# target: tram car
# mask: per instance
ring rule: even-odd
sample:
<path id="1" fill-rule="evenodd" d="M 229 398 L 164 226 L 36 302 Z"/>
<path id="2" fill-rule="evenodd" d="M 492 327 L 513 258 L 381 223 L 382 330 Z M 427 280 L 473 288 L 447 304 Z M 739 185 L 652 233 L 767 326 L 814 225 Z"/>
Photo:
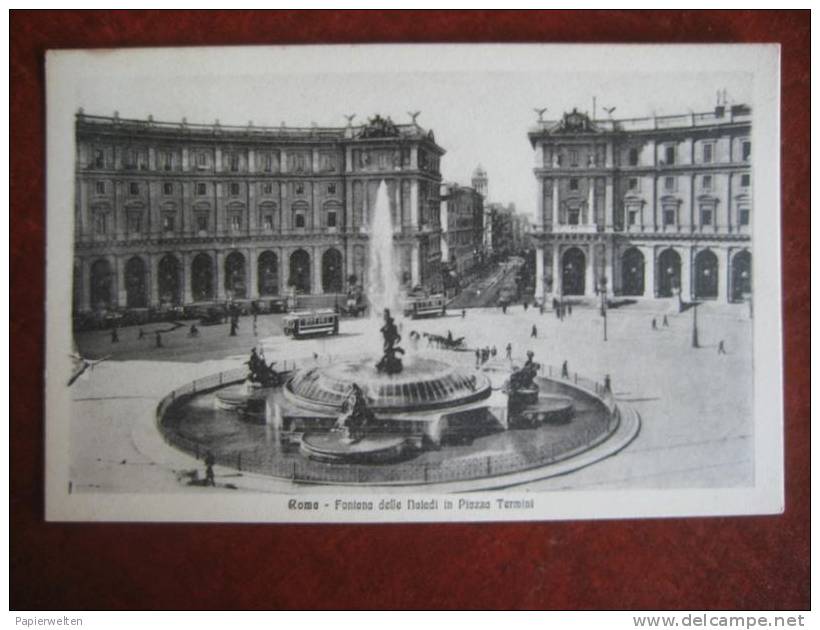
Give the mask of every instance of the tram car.
<path id="1" fill-rule="evenodd" d="M 292 337 L 296 339 L 309 336 L 324 335 L 337 335 L 339 332 L 339 316 L 333 309 L 322 309 L 321 310 L 301 311 L 290 313 L 284 317 L 284 334 Z"/>
<path id="2" fill-rule="evenodd" d="M 408 296 L 404 302 L 403 312 L 405 317 L 410 317 L 414 319 L 425 317 L 440 316 L 446 314 L 446 297 L 441 294 L 426 296 Z"/>

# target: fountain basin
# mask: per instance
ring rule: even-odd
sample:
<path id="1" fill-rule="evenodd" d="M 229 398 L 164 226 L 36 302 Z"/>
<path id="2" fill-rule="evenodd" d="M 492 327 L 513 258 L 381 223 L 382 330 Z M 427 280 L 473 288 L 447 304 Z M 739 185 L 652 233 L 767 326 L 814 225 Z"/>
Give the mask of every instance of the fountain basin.
<path id="1" fill-rule="evenodd" d="M 410 438 L 400 436 L 382 435 L 369 435 L 357 441 L 351 443 L 344 439 L 341 433 L 337 432 L 327 433 L 308 433 L 303 435 L 300 446 L 300 453 L 312 460 L 329 463 L 365 463 L 369 464 L 394 462 L 405 458 L 410 452 L 418 450 L 418 445 Z"/>

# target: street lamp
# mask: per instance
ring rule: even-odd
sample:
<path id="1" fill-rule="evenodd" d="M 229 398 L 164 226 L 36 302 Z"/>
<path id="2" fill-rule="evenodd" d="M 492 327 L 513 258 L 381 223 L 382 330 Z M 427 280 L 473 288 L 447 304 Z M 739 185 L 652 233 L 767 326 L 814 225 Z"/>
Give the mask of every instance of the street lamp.
<path id="1" fill-rule="evenodd" d="M 603 319 L 603 329 L 604 341 L 608 341 L 607 334 L 607 296 L 606 298 L 608 280 L 606 276 L 601 276 L 599 283 L 601 298 L 601 315 Z"/>
<path id="2" fill-rule="evenodd" d="M 699 348 L 698 328 L 697 321 L 697 307 L 700 305 L 696 302 L 693 302 L 693 318 L 692 341 L 692 348 Z"/>

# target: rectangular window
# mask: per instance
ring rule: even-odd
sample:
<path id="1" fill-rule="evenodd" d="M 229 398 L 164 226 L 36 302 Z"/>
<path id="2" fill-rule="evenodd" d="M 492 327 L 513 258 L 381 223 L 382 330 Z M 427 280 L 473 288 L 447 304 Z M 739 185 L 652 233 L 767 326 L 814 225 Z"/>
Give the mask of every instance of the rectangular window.
<path id="1" fill-rule="evenodd" d="M 570 208 L 568 211 L 568 225 L 578 225 L 580 217 L 580 208 Z"/>
<path id="2" fill-rule="evenodd" d="M 197 183 L 196 186 L 196 193 L 198 196 L 202 196 L 206 195 L 206 184 L 204 183 Z"/>
<path id="3" fill-rule="evenodd" d="M 708 191 L 712 189 L 712 176 L 710 175 L 704 175 L 702 178 L 702 189 Z"/>
<path id="4" fill-rule="evenodd" d="M 749 161 L 751 156 L 751 141 L 744 141 L 742 144 L 742 161 Z"/>
<path id="5" fill-rule="evenodd" d="M 739 211 L 739 221 L 741 226 L 748 226 L 750 219 L 750 212 L 748 208 L 741 208 Z"/>
<path id="6" fill-rule="evenodd" d="M 238 196 L 240 192 L 240 187 L 238 183 L 231 183 L 230 186 L 230 194 L 233 196 Z"/>
<path id="7" fill-rule="evenodd" d="M 336 212 L 334 211 L 329 211 L 327 215 L 327 227 L 331 227 L 335 228 L 337 223 L 336 216 Z"/>
<path id="8" fill-rule="evenodd" d="M 263 165 L 264 171 L 269 173 L 272 172 L 272 158 L 271 154 L 267 153 L 263 157 Z"/>
<path id="9" fill-rule="evenodd" d="M 630 148 L 628 156 L 628 162 L 630 166 L 634 166 L 638 165 L 639 152 L 637 148 Z"/>
<path id="10" fill-rule="evenodd" d="M 628 224 L 632 226 L 637 225 L 637 219 L 638 215 L 637 211 L 631 210 L 633 211 L 629 211 L 628 216 Z"/>
<path id="11" fill-rule="evenodd" d="M 96 149 L 94 151 L 93 164 L 95 168 L 104 168 L 104 154 L 102 150 Z"/>
<path id="12" fill-rule="evenodd" d="M 137 234 L 141 233 L 142 216 L 142 212 L 133 212 L 129 213 L 128 220 L 128 224 L 129 232 L 133 234 Z"/>
<path id="13" fill-rule="evenodd" d="M 207 155 L 203 152 L 201 152 L 197 154 L 197 165 L 200 169 L 204 169 L 207 165 Z"/>
<path id="14" fill-rule="evenodd" d="M 269 214 L 268 214 L 264 216 L 264 221 L 263 219 L 265 229 L 269 231 L 273 231 L 273 215 Z"/>
<path id="15" fill-rule="evenodd" d="M 713 159 L 713 144 L 707 143 L 703 145 L 703 163 L 712 163 Z"/>
<path id="16" fill-rule="evenodd" d="M 297 195 L 303 195 L 304 193 L 304 184 L 302 183 L 297 183 L 295 187 L 295 191 Z"/>
<path id="17" fill-rule="evenodd" d="M 676 152 L 674 146 L 665 146 L 665 163 L 668 165 L 674 165 L 675 163 Z"/>
<path id="18" fill-rule="evenodd" d="M 674 191 L 675 189 L 675 178 L 670 176 L 671 177 L 665 177 L 664 180 L 664 189 L 667 191 Z"/>
<path id="19" fill-rule="evenodd" d="M 574 167 L 574 166 L 578 166 L 578 152 L 575 150 L 570 150 L 569 155 L 570 161 L 570 165 Z"/>
<path id="20" fill-rule="evenodd" d="M 137 156 L 136 151 L 132 149 L 127 149 L 125 156 L 125 168 L 132 169 L 136 168 Z"/>
<path id="21" fill-rule="evenodd" d="M 630 178 L 628 184 L 628 189 L 631 191 L 637 191 L 638 189 L 638 178 Z"/>
<path id="22" fill-rule="evenodd" d="M 570 191 L 571 190 L 578 190 L 578 179 L 576 178 L 571 178 L 569 184 Z"/>
<path id="23" fill-rule="evenodd" d="M 335 183 L 332 183 L 328 184 L 327 189 L 328 194 L 333 195 L 337 194 L 336 193 L 336 185 Z"/>
<path id="24" fill-rule="evenodd" d="M 230 170 L 233 172 L 239 172 L 239 155 L 234 153 L 230 155 Z"/>
<path id="25" fill-rule="evenodd" d="M 237 231 L 241 230 L 242 224 L 241 215 L 237 214 L 231 215 L 231 226 L 232 230 Z"/>
<path id="26" fill-rule="evenodd" d="M 105 235 L 107 232 L 107 213 L 103 212 L 97 212 L 94 217 L 95 233 L 98 235 Z"/>
<path id="27" fill-rule="evenodd" d="M 272 184 L 270 183 L 265 183 L 267 184 L 263 184 L 263 194 L 267 195 L 271 195 L 273 191 Z"/>
<path id="28" fill-rule="evenodd" d="M 129 185 L 129 194 L 132 195 L 139 195 L 140 191 L 139 190 L 139 184 L 136 182 L 130 182 Z"/>
<path id="29" fill-rule="evenodd" d="M 173 184 L 171 183 L 164 183 L 163 186 L 163 194 L 166 195 L 172 195 L 173 193 Z"/>
<path id="30" fill-rule="evenodd" d="M 174 231 L 175 219 L 174 215 L 170 214 L 163 215 L 163 228 L 165 232 L 170 232 Z"/>
<path id="31" fill-rule="evenodd" d="M 665 209 L 663 214 L 664 218 L 664 226 L 672 226 L 676 224 L 676 210 L 672 209 Z"/>
<path id="32" fill-rule="evenodd" d="M 197 227 L 198 231 L 202 232 L 206 232 L 208 229 L 208 214 L 198 214 L 197 217 Z"/>
<path id="33" fill-rule="evenodd" d="M 298 212 L 295 216 L 294 224 L 296 228 L 304 228 L 305 226 L 305 218 L 304 214 Z"/>
<path id="34" fill-rule="evenodd" d="M 105 194 L 105 182 L 100 181 L 96 181 L 98 182 L 95 182 L 95 192 L 98 194 Z"/>
<path id="35" fill-rule="evenodd" d="M 746 173 L 748 174 L 742 174 L 741 177 L 741 187 L 749 187 L 750 183 L 750 174 Z"/>
<path id="36" fill-rule="evenodd" d="M 713 213 L 711 208 L 705 208 L 701 210 L 701 225 L 707 226 L 711 226 L 712 224 Z"/>

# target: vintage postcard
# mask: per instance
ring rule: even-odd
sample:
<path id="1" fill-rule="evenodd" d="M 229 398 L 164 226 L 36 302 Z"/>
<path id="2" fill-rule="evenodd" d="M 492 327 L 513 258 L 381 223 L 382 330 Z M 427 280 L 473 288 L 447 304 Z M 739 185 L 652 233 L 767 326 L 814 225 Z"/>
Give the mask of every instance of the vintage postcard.
<path id="1" fill-rule="evenodd" d="M 153 49 L 55 52 L 47 54 L 48 163 L 46 515 L 49 520 L 352 522 L 599 518 L 778 513 L 783 510 L 779 199 L 779 48 L 775 45 L 676 46 L 412 45 Z"/>

